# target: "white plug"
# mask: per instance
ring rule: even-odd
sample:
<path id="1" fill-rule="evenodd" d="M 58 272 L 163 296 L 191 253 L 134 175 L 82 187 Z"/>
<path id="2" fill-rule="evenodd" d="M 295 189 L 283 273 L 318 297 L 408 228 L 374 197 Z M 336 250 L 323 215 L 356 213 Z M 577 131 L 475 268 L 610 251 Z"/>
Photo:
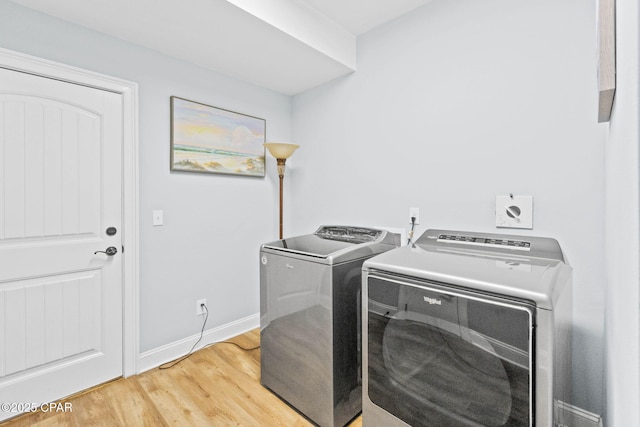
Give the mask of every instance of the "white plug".
<path id="1" fill-rule="evenodd" d="M 415 218 L 415 225 L 418 225 L 419 223 L 419 208 L 413 207 L 414 208 L 410 208 L 409 220 L 409 224 L 412 224 L 412 218 Z"/>

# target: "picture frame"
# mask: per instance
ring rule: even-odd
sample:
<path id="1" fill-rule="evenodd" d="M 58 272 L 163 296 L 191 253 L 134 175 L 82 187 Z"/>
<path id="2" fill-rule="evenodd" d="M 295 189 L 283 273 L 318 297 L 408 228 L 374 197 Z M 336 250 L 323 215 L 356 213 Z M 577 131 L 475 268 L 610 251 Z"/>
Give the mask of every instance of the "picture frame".
<path id="1" fill-rule="evenodd" d="M 598 122 L 601 123 L 610 121 L 616 90 L 616 49 L 615 26 L 615 0 L 598 0 L 597 13 L 597 40 L 598 44 L 597 55 L 598 66 L 597 71 L 598 97 Z"/>
<path id="2" fill-rule="evenodd" d="M 265 177 L 265 150 L 266 120 L 252 116 L 200 103 L 175 96 L 170 96 L 171 128 L 170 167 L 171 171 L 235 175 L 254 177 Z"/>

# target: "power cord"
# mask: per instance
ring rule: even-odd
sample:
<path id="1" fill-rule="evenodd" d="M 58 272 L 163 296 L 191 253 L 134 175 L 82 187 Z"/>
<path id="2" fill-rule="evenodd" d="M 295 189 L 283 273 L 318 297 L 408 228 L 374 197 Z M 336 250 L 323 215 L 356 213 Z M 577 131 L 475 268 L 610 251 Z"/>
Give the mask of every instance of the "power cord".
<path id="1" fill-rule="evenodd" d="M 408 236 L 407 245 L 408 245 L 411 243 L 413 238 L 415 225 L 416 219 L 416 217 L 411 217 L 411 228 L 409 234 L 408 232 Z"/>
<path id="2" fill-rule="evenodd" d="M 260 345 L 248 348 L 243 347 L 236 343 L 231 341 L 219 341 L 221 342 L 217 342 L 211 343 L 203 347 L 204 348 L 219 344 L 229 344 L 233 345 L 242 350 L 247 352 L 250 351 L 255 350 L 260 348 Z"/>
<path id="3" fill-rule="evenodd" d="M 196 347 L 200 342 L 202 340 L 205 327 L 208 319 L 209 313 L 207 306 L 203 303 L 201 306 L 205 312 L 205 316 L 201 330 L 200 336 L 196 342 L 187 354 L 173 361 L 167 362 L 159 366 L 159 370 L 167 369 L 171 368 L 189 357 L 193 352 Z"/>
<path id="4" fill-rule="evenodd" d="M 165 363 L 160 365 L 158 369 L 162 370 L 171 368 L 176 365 L 183 361 L 189 357 L 193 354 L 195 348 L 201 341 L 203 337 L 204 330 L 208 319 L 209 313 L 206 304 L 201 304 L 201 308 L 205 311 L 205 316 L 201 331 L 200 337 L 187 354 L 177 359 Z M 200 349 L 204 349 L 217 344 L 231 344 L 239 348 L 244 351 L 251 351 L 260 348 L 260 344 L 254 347 L 248 348 L 243 347 L 238 344 L 234 342 L 228 341 L 221 341 L 208 344 Z"/>

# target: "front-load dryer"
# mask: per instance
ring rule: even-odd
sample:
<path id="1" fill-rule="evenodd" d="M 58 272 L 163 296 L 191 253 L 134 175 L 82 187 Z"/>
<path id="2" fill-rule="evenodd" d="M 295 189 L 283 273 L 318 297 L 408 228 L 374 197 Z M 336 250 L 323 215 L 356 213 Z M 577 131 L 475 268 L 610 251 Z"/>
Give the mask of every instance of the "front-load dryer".
<path id="1" fill-rule="evenodd" d="M 571 378 L 571 270 L 556 239 L 437 230 L 427 230 L 415 243 L 373 257 L 363 263 L 363 424 L 368 426 L 448 426 L 524 426 L 551 427 L 563 422 L 555 407 L 569 399 Z"/>

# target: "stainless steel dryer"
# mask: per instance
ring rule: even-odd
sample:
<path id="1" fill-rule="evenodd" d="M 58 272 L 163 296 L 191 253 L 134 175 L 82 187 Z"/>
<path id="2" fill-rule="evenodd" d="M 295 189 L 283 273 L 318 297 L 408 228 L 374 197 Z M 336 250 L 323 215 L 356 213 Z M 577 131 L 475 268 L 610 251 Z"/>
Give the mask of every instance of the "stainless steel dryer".
<path id="1" fill-rule="evenodd" d="M 366 261 L 363 267 L 363 424 L 367 426 L 448 426 L 522 426 L 553 427 L 564 421 L 556 409 L 557 403 L 569 401 L 571 388 L 571 271 L 556 239 L 436 230 L 428 230 L 413 244 L 384 253 Z"/>
<path id="2" fill-rule="evenodd" d="M 260 255 L 261 335 L 261 383 L 319 426 L 343 426 L 361 412 L 360 325 L 360 297 L 362 264 L 364 260 L 399 246 L 399 236 L 382 230 L 359 227 L 335 226 L 321 226 L 315 233 L 280 240 L 262 245 Z"/>

